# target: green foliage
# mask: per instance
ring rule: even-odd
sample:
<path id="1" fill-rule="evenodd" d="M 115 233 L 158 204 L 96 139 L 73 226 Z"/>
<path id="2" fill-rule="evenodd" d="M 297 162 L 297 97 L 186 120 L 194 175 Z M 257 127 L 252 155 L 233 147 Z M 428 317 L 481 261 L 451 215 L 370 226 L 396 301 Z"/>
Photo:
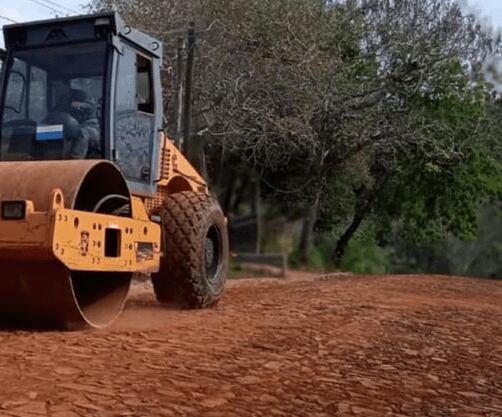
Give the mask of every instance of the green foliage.
<path id="1" fill-rule="evenodd" d="M 389 262 L 387 254 L 385 250 L 379 247 L 376 243 L 370 241 L 354 238 L 349 244 L 345 254 L 342 259 L 341 268 L 344 271 L 348 271 L 360 274 L 384 274 L 388 272 L 388 266 Z"/>
<path id="2" fill-rule="evenodd" d="M 324 251 L 315 245 L 311 250 L 308 257 L 308 263 L 304 264 L 301 259 L 301 255 L 299 250 L 297 248 L 292 251 L 288 257 L 288 265 L 293 268 L 304 268 L 313 271 L 321 271 L 323 272 L 331 269 L 330 266 L 331 264 L 327 255 Z"/>
<path id="3" fill-rule="evenodd" d="M 450 234 L 465 240 L 475 239 L 477 232 L 477 213 L 479 206 L 491 200 L 500 198 L 502 179 L 500 165 L 488 155 L 478 152 L 473 152 L 468 159 L 446 167 L 435 164 L 427 163 L 422 166 L 410 163 L 402 168 L 398 176 L 393 179 L 393 184 L 388 188 L 387 192 L 391 191 L 391 195 L 386 196 L 391 203 L 387 208 L 391 207 L 389 220 L 395 226 L 395 214 L 399 213 L 399 227 L 409 240 L 422 243 L 445 239 Z"/>
<path id="4" fill-rule="evenodd" d="M 409 138 L 421 145 L 403 154 L 379 199 L 377 207 L 380 214 L 382 231 L 397 227 L 408 240 L 422 244 L 442 240 L 452 235 L 464 240 L 475 239 L 477 231 L 477 210 L 482 204 L 502 198 L 502 176 L 501 163 L 497 160 L 495 144 L 500 143 L 502 130 L 493 123 L 492 103 L 481 82 L 474 88 L 461 66 L 455 61 L 444 67 L 436 86 L 426 94 L 415 94 L 411 100 L 413 112 L 406 116 L 415 133 Z"/>
<path id="5" fill-rule="evenodd" d="M 478 233 L 475 240 L 465 241 L 448 234 L 447 239 L 433 243 L 421 244 L 412 243 L 401 235 L 396 235 L 392 238 L 388 247 L 391 273 L 410 273 L 423 272 L 481 277 L 502 278 L 502 236 L 500 232 L 502 228 L 502 208 L 501 204 L 488 206 L 478 211 Z"/>

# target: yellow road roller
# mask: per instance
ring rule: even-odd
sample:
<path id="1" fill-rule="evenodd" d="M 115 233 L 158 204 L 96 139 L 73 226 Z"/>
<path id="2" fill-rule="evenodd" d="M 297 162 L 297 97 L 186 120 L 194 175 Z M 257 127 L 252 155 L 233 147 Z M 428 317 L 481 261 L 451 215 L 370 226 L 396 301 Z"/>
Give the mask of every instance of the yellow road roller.
<path id="1" fill-rule="evenodd" d="M 161 84 L 162 43 L 127 25 L 116 12 L 98 14 L 4 26 L 5 45 L 0 86 L 0 327 L 101 328 L 111 323 L 122 311 L 134 274 L 150 274 L 157 299 L 164 304 L 176 298 L 194 309 L 214 306 L 222 296 L 227 269 L 228 243 L 226 220 L 216 200 L 210 195 L 206 182 L 165 134 L 163 128 L 163 104 Z"/>

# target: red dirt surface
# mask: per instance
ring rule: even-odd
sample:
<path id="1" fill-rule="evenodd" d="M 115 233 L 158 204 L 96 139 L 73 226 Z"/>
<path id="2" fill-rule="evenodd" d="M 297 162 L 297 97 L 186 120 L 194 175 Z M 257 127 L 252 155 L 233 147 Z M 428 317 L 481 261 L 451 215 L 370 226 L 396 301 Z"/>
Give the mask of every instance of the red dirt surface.
<path id="1" fill-rule="evenodd" d="M 147 283 L 137 283 L 125 312 L 115 325 L 106 330 L 68 333 L 54 332 L 0 332 L 0 416 L 27 417 L 123 416 L 290 417 L 358 416 L 369 417 L 400 416 L 502 416 L 502 282 L 457 278 L 412 276 L 404 277 L 336 277 L 313 279 L 305 273 L 286 280 L 246 280 L 231 282 L 223 300 L 217 308 L 204 311 L 186 311 L 164 308 L 157 305 Z"/>

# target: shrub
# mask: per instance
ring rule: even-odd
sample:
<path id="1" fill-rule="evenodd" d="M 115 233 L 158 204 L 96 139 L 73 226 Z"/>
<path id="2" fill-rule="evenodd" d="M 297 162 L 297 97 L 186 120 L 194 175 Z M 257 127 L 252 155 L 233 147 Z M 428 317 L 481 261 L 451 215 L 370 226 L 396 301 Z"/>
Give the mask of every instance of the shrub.
<path id="1" fill-rule="evenodd" d="M 354 239 L 349 244 L 341 263 L 342 270 L 362 274 L 387 274 L 389 261 L 386 251 L 371 241 Z"/>

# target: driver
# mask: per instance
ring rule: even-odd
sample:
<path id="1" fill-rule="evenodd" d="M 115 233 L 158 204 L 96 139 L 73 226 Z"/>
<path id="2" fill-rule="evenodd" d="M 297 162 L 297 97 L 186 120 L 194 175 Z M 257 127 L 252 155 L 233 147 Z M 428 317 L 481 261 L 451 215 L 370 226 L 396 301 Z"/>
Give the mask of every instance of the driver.
<path id="1" fill-rule="evenodd" d="M 100 134 L 100 127 L 98 119 L 96 106 L 89 98 L 85 91 L 78 89 L 70 89 L 70 115 L 77 120 L 80 126 L 80 131 L 78 136 L 71 141 L 65 149 L 65 157 L 71 159 L 82 159 L 94 156 L 98 157 L 101 153 Z"/>

